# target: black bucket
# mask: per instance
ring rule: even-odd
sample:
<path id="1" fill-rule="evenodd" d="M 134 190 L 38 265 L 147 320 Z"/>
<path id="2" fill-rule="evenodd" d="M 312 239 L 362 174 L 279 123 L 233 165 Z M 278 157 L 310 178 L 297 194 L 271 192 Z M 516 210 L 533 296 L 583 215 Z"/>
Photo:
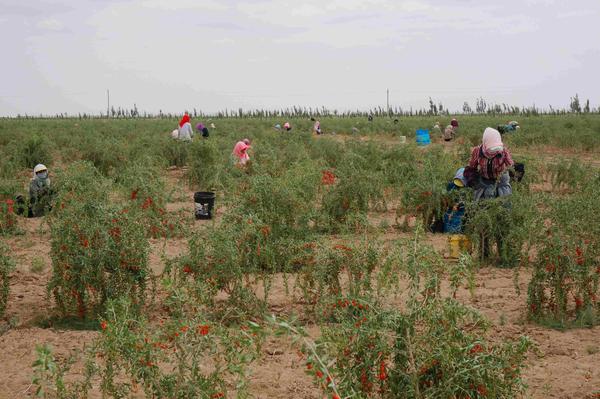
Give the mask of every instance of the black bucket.
<path id="1" fill-rule="evenodd" d="M 196 219 L 211 219 L 214 206 L 215 198 L 215 192 L 196 192 L 194 195 L 195 211 L 195 215 Z"/>

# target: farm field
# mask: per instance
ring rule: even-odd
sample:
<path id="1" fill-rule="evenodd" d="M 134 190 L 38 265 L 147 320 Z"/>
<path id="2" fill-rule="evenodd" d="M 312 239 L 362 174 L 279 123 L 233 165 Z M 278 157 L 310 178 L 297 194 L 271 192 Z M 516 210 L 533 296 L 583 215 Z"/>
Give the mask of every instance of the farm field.
<path id="1" fill-rule="evenodd" d="M 0 271 L 9 287 L 5 312 L 0 323 L 0 398 L 32 397 L 37 393 L 50 397 L 137 397 L 378 398 L 600 398 L 600 225 L 597 221 L 600 210 L 600 115 L 461 116 L 457 138 L 449 144 L 434 136 L 427 147 L 415 146 L 415 131 L 450 117 L 376 117 L 372 123 L 363 118 L 322 117 L 323 136 L 313 136 L 311 119 L 291 118 L 291 132 L 277 131 L 272 126 L 285 121 L 268 118 L 219 118 L 193 120 L 216 124 L 207 140 L 196 136 L 191 144 L 169 138 L 178 121 L 165 119 L 0 119 L 0 241 Z M 471 201 L 470 192 L 448 193 L 445 188 L 457 169 L 467 163 L 471 147 L 479 144 L 484 129 L 517 118 L 522 129 L 503 137 L 515 160 L 527 165 L 524 180 L 514 183 L 510 202 L 492 200 L 485 208 Z M 7 205 L 17 192 L 25 194 L 34 164 L 45 163 L 57 193 L 51 214 L 41 218 L 15 218 Z M 470 218 L 465 230 L 475 249 L 457 259 L 449 259 L 448 235 L 427 232 L 430 222 L 457 200 L 464 201 Z M 213 220 L 195 220 L 193 198 L 197 190 L 217 193 Z M 252 139 L 251 164 L 245 171 L 231 164 L 230 155 L 235 142 L 246 137 Z M 483 232 L 501 238 L 504 246 L 481 260 L 479 240 Z"/>

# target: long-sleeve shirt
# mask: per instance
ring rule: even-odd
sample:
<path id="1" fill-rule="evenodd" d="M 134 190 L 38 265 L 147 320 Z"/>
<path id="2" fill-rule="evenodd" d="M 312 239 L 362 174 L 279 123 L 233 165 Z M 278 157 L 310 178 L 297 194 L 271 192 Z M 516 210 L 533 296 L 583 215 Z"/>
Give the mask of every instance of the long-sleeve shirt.
<path id="1" fill-rule="evenodd" d="M 514 164 L 510 152 L 505 148 L 498 154 L 492 158 L 487 158 L 483 153 L 482 145 L 472 148 L 471 159 L 470 157 L 469 166 L 476 169 L 481 176 L 487 179 L 496 179 L 508 168 Z"/>
<path id="2" fill-rule="evenodd" d="M 192 140 L 193 134 L 193 130 L 191 125 L 189 122 L 185 122 L 179 129 L 179 139 L 188 141 Z"/>

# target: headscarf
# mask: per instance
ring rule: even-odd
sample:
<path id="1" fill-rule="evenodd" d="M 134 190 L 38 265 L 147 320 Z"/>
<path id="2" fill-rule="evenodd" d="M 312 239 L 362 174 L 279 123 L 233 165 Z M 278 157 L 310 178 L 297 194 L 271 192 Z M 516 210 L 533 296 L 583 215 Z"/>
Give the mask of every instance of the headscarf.
<path id="1" fill-rule="evenodd" d="M 489 127 L 484 130 L 482 141 L 482 146 L 484 155 L 488 158 L 492 158 L 500 152 L 502 152 L 504 148 L 501 137 L 501 135 L 498 130 Z"/>
<path id="2" fill-rule="evenodd" d="M 202 123 L 198 123 L 196 126 L 196 128 L 198 131 L 202 131 L 205 127 Z"/>
<path id="3" fill-rule="evenodd" d="M 250 148 L 250 142 L 248 139 L 244 139 L 244 140 L 237 142 L 235 146 L 234 145 L 233 153 L 234 155 L 241 159 L 242 158 L 246 155 L 247 149 Z"/>
<path id="4" fill-rule="evenodd" d="M 284 128 L 286 129 L 290 129 L 290 127 L 291 127 L 289 122 L 285 122 L 284 124 Z"/>
<path id="5" fill-rule="evenodd" d="M 182 127 L 185 123 L 190 122 L 190 118 L 189 114 L 186 113 L 182 118 L 179 123 L 179 127 Z"/>

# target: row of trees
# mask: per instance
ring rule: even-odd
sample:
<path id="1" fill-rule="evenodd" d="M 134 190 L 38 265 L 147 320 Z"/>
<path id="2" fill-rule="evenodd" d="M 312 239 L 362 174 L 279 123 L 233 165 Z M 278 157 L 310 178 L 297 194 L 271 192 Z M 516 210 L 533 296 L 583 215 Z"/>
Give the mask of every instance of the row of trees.
<path id="1" fill-rule="evenodd" d="M 429 108 L 413 109 L 411 106 L 408 110 L 401 107 L 377 107 L 366 110 L 340 111 L 328 109 L 324 107 L 306 107 L 296 106 L 270 110 L 259 109 L 247 110 L 240 108 L 236 110 L 227 109 L 214 113 L 205 113 L 194 108 L 189 113 L 195 118 L 277 118 L 282 117 L 301 118 L 334 116 L 339 117 L 366 117 L 370 115 L 376 117 L 390 117 L 436 115 L 449 115 L 450 111 L 440 102 L 436 103 L 429 97 Z M 529 106 L 515 106 L 507 104 L 488 103 L 482 96 L 476 100 L 474 109 L 467 101 L 463 103 L 462 114 L 469 115 L 521 115 L 525 116 L 538 115 L 555 115 L 572 113 L 576 114 L 587 113 L 600 113 L 600 107 L 592 109 L 588 98 L 582 108 L 578 94 L 570 98 L 569 109 L 555 109 L 550 104 L 548 109 L 539 108 L 535 105 Z M 27 119 L 53 117 L 61 119 L 70 118 L 86 119 L 99 118 L 119 118 L 123 119 L 138 118 L 154 118 L 169 119 L 178 118 L 181 114 L 166 113 L 161 110 L 157 113 L 140 112 L 135 103 L 133 108 L 129 109 L 120 107 L 112 108 L 105 113 L 96 114 L 84 113 L 73 114 L 63 113 L 52 115 L 23 115 L 19 114 L 15 117 Z M 462 112 L 453 112 L 457 115 Z"/>

